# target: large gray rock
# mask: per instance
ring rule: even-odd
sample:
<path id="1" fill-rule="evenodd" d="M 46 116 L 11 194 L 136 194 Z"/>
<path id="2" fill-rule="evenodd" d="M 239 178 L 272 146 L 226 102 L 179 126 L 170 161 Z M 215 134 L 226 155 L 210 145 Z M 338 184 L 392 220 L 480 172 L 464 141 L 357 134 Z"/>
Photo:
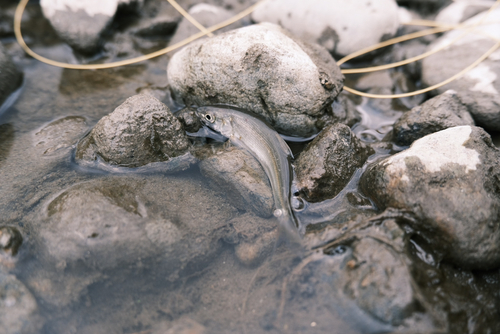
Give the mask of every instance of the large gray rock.
<path id="1" fill-rule="evenodd" d="M 497 50 L 484 61 L 457 80 L 437 89 L 439 95 L 449 89 L 455 90 L 460 99 L 467 107 L 477 124 L 487 129 L 498 131 L 500 127 L 500 79 L 500 50 Z M 492 47 L 493 41 L 489 36 L 500 39 L 500 8 L 497 8 L 488 14 L 485 22 L 492 22 L 479 26 L 465 36 L 443 50 L 424 59 L 422 63 L 422 78 L 424 83 L 429 86 L 437 84 L 451 77 L 473 63 Z M 445 34 L 429 46 L 428 51 L 448 44 L 462 34 L 463 30 L 456 30 Z M 475 16 L 464 23 L 471 24 L 477 23 L 484 17 L 484 13 Z"/>
<path id="2" fill-rule="evenodd" d="M 0 271 L 0 330 L 2 333 L 17 334 L 34 334 L 38 332 L 43 325 L 43 321 L 38 314 L 38 307 L 35 299 L 23 283 L 20 282 L 15 276 L 6 274 Z"/>
<path id="3" fill-rule="evenodd" d="M 500 266 L 500 228 L 498 220 L 500 213 L 500 182 L 499 151 L 492 143 L 490 136 L 481 127 L 461 126 L 447 129 L 427 136 L 415 141 L 409 149 L 374 164 L 363 175 L 360 181 L 360 188 L 382 209 L 390 207 L 410 212 L 416 217 L 413 228 L 435 248 L 436 252 L 441 253 L 444 259 L 463 267 L 474 269 L 490 269 Z"/>
<path id="4" fill-rule="evenodd" d="M 308 202 L 316 202 L 335 197 L 347 184 L 356 170 L 362 167 L 369 155 L 373 154 L 374 150 L 370 147 L 362 143 L 352 132 L 348 126 L 341 124 L 334 124 L 325 128 L 301 153 L 295 162 L 296 181 L 296 185 L 299 191 L 305 198 Z"/>
<path id="5" fill-rule="evenodd" d="M 202 161 L 199 165 L 201 173 L 210 180 L 221 190 L 228 195 L 233 205 L 242 210 L 249 209 L 261 217 L 271 217 L 273 214 L 274 202 L 272 192 L 269 181 L 264 171 L 258 161 L 245 151 L 232 146 L 229 150 L 220 151 L 216 154 Z"/>
<path id="6" fill-rule="evenodd" d="M 224 104 L 233 105 L 253 112 L 262 116 L 280 132 L 289 135 L 307 137 L 319 131 L 316 122 L 326 115 L 329 106 L 342 88 L 343 77 L 336 63 L 326 50 L 317 45 L 305 43 L 293 38 L 284 30 L 274 24 L 260 24 L 237 29 L 209 39 L 195 42 L 176 53 L 168 64 L 167 74 L 174 99 L 188 105 L 203 105 Z"/>
<path id="7" fill-rule="evenodd" d="M 455 92 L 450 90 L 425 102 L 421 105 L 414 108 L 410 111 L 405 113 L 394 125 L 393 136 L 395 143 L 402 146 L 407 146 L 416 140 L 429 134 L 443 130 L 447 128 L 464 125 L 474 125 L 474 122 L 466 107 L 458 98 Z"/>
<path id="8" fill-rule="evenodd" d="M 110 114 L 102 118 L 85 138 L 79 144 L 77 149 L 76 158 L 86 161 L 92 161 L 100 157 L 109 164 L 130 167 L 142 166 L 153 162 L 166 161 L 172 158 L 185 154 L 188 150 L 190 144 L 182 125 L 165 105 L 149 94 L 139 94 L 129 98 Z"/>
<path id="9" fill-rule="evenodd" d="M 81 0 L 77 1 L 69 0 L 41 0 L 40 2 L 44 15 L 50 22 L 60 37 L 76 50 L 86 53 L 90 53 L 94 52 L 99 48 L 101 41 L 101 35 L 110 23 L 118 9 L 118 5 L 125 1 L 115 0 L 100 1 L 98 0 Z"/>
<path id="10" fill-rule="evenodd" d="M 10 94 L 16 90 L 21 85 L 22 81 L 22 74 L 17 68 L 1 43 L 0 44 L 0 107 Z"/>
<path id="11" fill-rule="evenodd" d="M 378 0 L 374 1 L 354 0 L 349 1 L 337 0 L 271 0 L 263 3 L 252 13 L 252 19 L 257 22 L 269 22 L 278 24 L 300 37 L 320 44 L 333 53 L 344 56 L 378 43 L 382 40 L 394 36 L 399 26 L 398 15 L 398 6 L 394 0 Z"/>
<path id="12" fill-rule="evenodd" d="M 478 14 L 479 13 L 488 9 L 493 5 L 493 1 L 483 0 L 464 0 L 453 2 L 444 8 L 440 10 L 438 14 L 435 19 L 436 22 L 448 24 L 458 24 Z"/>

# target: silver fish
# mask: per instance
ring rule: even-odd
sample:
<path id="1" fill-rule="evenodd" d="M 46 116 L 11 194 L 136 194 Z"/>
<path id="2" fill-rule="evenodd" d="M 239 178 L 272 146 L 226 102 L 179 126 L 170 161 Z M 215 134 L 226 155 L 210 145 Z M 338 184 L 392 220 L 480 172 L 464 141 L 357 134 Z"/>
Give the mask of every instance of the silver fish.
<path id="1" fill-rule="evenodd" d="M 289 232 L 296 231 L 298 226 L 296 219 L 292 211 L 290 203 L 290 189 L 292 178 L 291 158 L 293 158 L 291 150 L 286 143 L 275 130 L 271 129 L 268 125 L 259 119 L 243 112 L 223 107 L 199 107 L 197 110 L 198 115 L 203 123 L 210 128 L 228 138 L 231 143 L 238 147 L 244 148 L 259 161 L 265 172 L 271 184 L 275 206 L 274 215 Z"/>

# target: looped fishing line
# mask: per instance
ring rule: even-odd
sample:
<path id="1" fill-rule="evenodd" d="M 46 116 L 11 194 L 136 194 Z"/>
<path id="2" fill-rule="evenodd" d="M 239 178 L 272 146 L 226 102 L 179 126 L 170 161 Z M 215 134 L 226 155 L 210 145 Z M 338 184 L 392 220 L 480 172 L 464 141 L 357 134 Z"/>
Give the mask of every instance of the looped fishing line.
<path id="1" fill-rule="evenodd" d="M 252 13 L 258 6 L 267 0 L 260 1 L 228 20 L 208 28 L 204 27 L 191 16 L 174 0 L 167 0 L 177 11 L 201 31 L 186 39 L 173 45 L 149 54 L 126 60 L 102 64 L 72 64 L 55 61 L 39 55 L 29 48 L 25 42 L 21 30 L 21 19 L 29 0 L 21 0 L 16 9 L 14 20 L 14 31 L 17 40 L 26 53 L 38 60 L 47 64 L 62 68 L 87 70 L 104 69 L 128 65 L 151 59 L 160 56 L 184 46 L 191 42 L 204 36 L 213 36 L 213 32 L 229 25 Z M 423 59 L 448 47 L 476 29 L 500 2 L 497 0 L 479 22 L 470 26 L 462 25 L 448 25 L 426 20 L 417 20 L 406 23 L 406 25 L 416 25 L 434 27 L 434 28 L 397 37 L 353 53 L 336 62 L 339 66 L 352 59 L 381 48 L 405 41 L 437 33 L 458 29 L 467 28 L 465 32 L 445 45 L 415 57 L 402 61 L 384 65 L 365 68 L 351 69 L 341 69 L 342 74 L 366 73 L 383 70 L 405 65 Z M 452 77 L 440 83 L 424 89 L 406 93 L 389 95 L 369 94 L 344 86 L 345 90 L 354 94 L 370 98 L 397 98 L 415 96 L 436 89 L 449 83 L 466 73 L 488 57 L 500 47 L 500 41 L 494 37 L 488 36 L 498 42 L 473 63 Z"/>

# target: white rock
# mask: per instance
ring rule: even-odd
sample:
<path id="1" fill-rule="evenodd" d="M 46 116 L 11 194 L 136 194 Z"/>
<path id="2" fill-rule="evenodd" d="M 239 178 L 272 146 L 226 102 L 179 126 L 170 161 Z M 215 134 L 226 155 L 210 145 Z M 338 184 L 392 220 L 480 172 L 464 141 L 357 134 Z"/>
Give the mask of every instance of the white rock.
<path id="1" fill-rule="evenodd" d="M 257 22 L 268 22 L 277 23 L 300 37 L 317 42 L 338 55 L 346 55 L 380 42 L 383 37 L 395 35 L 399 24 L 399 13 L 397 3 L 393 0 L 269 0 L 257 8 L 252 15 L 252 19 Z"/>
<path id="2" fill-rule="evenodd" d="M 443 166 L 450 163 L 454 163 L 462 165 L 466 167 L 466 172 L 476 170 L 476 166 L 480 163 L 478 152 L 472 149 L 467 148 L 463 145 L 469 140 L 472 129 L 470 126 L 458 126 L 441 131 L 424 137 L 414 142 L 409 149 L 392 156 L 386 160 L 387 172 L 395 175 L 401 173 L 403 180 L 409 180 L 407 175 L 405 175 L 406 169 L 405 159 L 409 157 L 417 157 L 425 167 L 428 172 L 431 173 L 440 171 Z"/>
<path id="3" fill-rule="evenodd" d="M 70 11 L 75 12 L 82 10 L 86 12 L 89 16 L 95 16 L 96 14 L 100 14 L 113 17 L 115 13 L 119 2 L 126 2 L 126 0 L 77 0 L 79 1 L 71 0 L 40 0 L 40 5 L 45 16 L 50 19 L 52 17 L 56 14 L 56 11 Z"/>
<path id="4" fill-rule="evenodd" d="M 494 1 L 482 0 L 460 0 L 453 2 L 442 10 L 440 11 L 435 20 L 436 21 L 441 23 L 452 24 L 457 24 L 467 19 L 467 10 L 473 9 L 476 13 L 487 9 L 493 5 Z"/>

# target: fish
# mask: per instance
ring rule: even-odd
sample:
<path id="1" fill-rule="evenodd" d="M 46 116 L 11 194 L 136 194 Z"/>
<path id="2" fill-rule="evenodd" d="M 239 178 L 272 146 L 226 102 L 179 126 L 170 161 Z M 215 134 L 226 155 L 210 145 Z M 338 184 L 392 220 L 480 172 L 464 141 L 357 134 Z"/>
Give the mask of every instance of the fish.
<path id="1" fill-rule="evenodd" d="M 292 210 L 290 202 L 290 192 L 292 181 L 293 171 L 291 162 L 293 158 L 290 148 L 277 132 L 262 120 L 243 111 L 224 106 L 204 106 L 197 108 L 197 113 L 203 124 L 227 138 L 231 144 L 244 149 L 256 158 L 265 171 L 271 185 L 275 208 L 273 214 L 288 232 L 296 233 L 298 226 L 298 222 Z"/>

